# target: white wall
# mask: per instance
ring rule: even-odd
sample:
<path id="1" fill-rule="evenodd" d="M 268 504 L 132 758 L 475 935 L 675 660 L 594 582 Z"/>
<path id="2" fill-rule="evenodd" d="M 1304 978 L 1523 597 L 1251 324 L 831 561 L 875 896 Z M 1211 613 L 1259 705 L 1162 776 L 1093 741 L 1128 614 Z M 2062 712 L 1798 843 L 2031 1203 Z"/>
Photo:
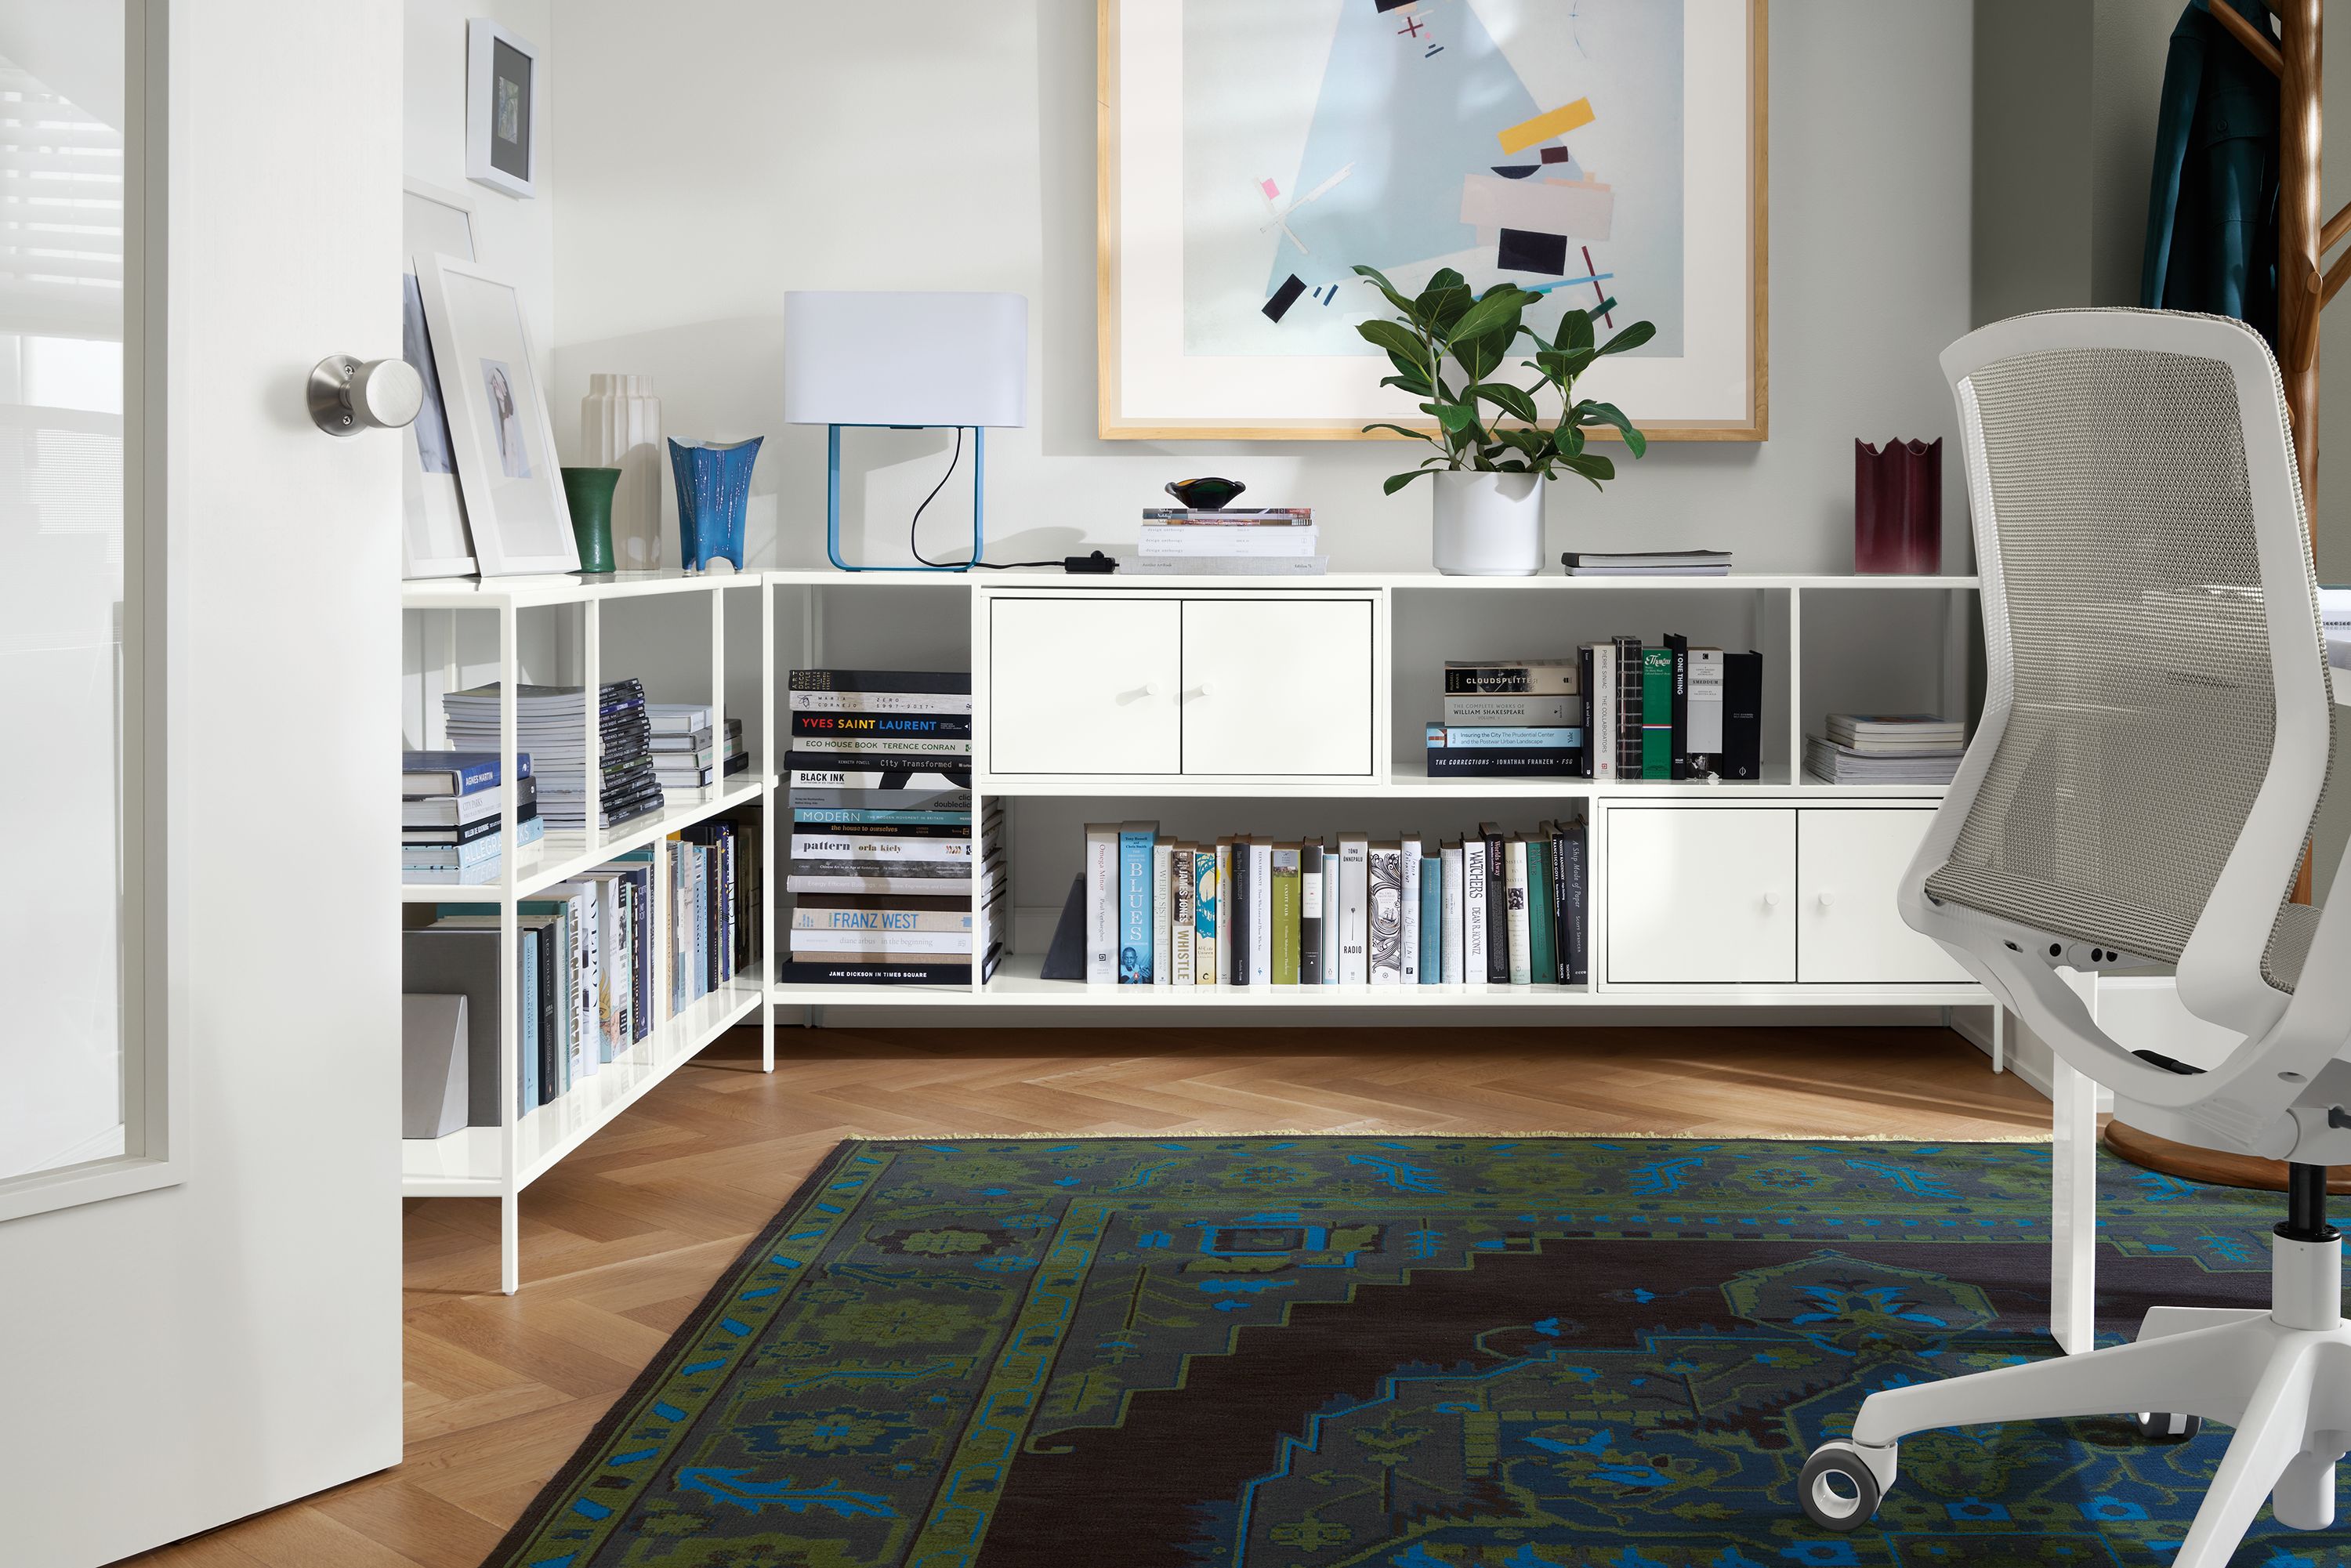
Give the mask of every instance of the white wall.
<path id="1" fill-rule="evenodd" d="M 1322 513 L 1335 569 L 1426 569 L 1429 503 L 1425 486 L 1383 498 L 1399 449 L 1378 444 L 1100 443 L 1094 433 L 1095 0 L 873 0 L 852 7 L 712 0 L 684 23 L 653 25 L 630 0 L 565 0 L 557 23 L 559 204 L 554 411 L 559 443 L 577 442 L 577 404 L 593 371 L 651 372 L 674 434 L 766 437 L 751 526 L 751 547 L 775 565 L 822 562 L 822 432 L 780 423 L 780 297 L 788 287 L 1018 289 L 1032 299 L 1032 426 L 991 434 L 988 469 L 994 559 L 1055 558 L 1084 544 L 1128 542 L 1164 480 L 1217 471 L 1249 481 L 1253 499 L 1311 503 Z M 1935 354 L 1969 328 L 1970 7 L 1808 0 L 1773 8 L 1771 20 L 1771 441 L 1657 445 L 1602 498 L 1583 486 L 1553 487 L 1551 547 L 1728 546 L 1754 570 L 1849 570 L 1853 439 L 1949 435 L 1956 427 Z M 865 550 L 903 560 L 905 519 L 945 466 L 944 438 L 908 435 L 864 442 L 882 466 L 848 483 L 851 507 L 872 517 Z M 1947 461 L 1949 560 L 1965 564 L 1959 465 Z M 945 551 L 960 537 L 954 487 L 926 518 L 925 538 Z"/>

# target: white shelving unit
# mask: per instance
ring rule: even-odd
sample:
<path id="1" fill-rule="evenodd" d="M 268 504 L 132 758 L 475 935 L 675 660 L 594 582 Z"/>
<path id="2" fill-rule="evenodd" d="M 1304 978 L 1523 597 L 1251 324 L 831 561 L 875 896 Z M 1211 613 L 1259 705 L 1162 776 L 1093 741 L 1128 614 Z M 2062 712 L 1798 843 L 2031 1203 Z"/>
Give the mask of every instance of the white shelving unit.
<path id="1" fill-rule="evenodd" d="M 730 597 L 752 597 L 760 629 L 759 716 L 773 712 L 772 588 L 763 576 L 661 572 L 594 579 L 565 576 L 408 582 L 402 597 L 420 645 L 438 651 L 440 666 L 411 716 L 411 744 L 436 747 L 444 742 L 437 695 L 492 678 L 501 688 L 501 778 L 516 778 L 517 685 L 529 678 L 600 689 L 607 676 L 643 675 L 638 669 L 605 663 L 608 609 L 618 631 L 632 615 L 668 622 L 699 606 L 707 623 L 707 661 L 691 692 L 648 685 L 649 699 L 708 701 L 722 736 L 728 705 L 726 607 Z M 501 1205 L 501 1291 L 519 1289 L 518 1204 L 522 1191 L 726 1030 L 749 1021 L 762 1029 L 764 1068 L 773 1067 L 773 1026 L 765 962 L 754 962 L 716 989 L 656 1021 L 647 1037 L 545 1105 L 518 1108 L 520 998 L 509 984 L 499 1009 L 499 1124 L 468 1127 L 442 1139 L 403 1139 L 403 1191 L 410 1196 L 497 1198 Z M 547 832 L 533 855 L 503 857 L 499 882 L 472 885 L 404 883 L 400 896 L 410 904 L 489 904 L 500 912 L 499 974 L 517 973 L 517 906 L 546 889 L 715 816 L 750 806 L 761 813 L 761 930 L 772 932 L 773 831 L 766 830 L 773 784 L 759 750 L 766 722 L 760 716 L 744 726 L 751 769 L 704 789 L 671 791 L 664 810 L 605 831 L 590 817 L 582 831 Z M 601 764 L 598 704 L 585 705 L 586 772 L 592 779 Z M 653 998 L 669 996 L 669 942 L 654 942 Z M 492 622 L 490 656 L 480 670 L 464 655 L 484 620 Z M 525 645 L 533 631 L 558 669 L 526 671 Z M 503 842 L 514 844 L 516 790 L 505 793 Z M 657 858 L 655 886 L 668 885 Z"/>
<path id="2" fill-rule="evenodd" d="M 903 574 L 794 570 L 407 583 L 402 601 L 444 686 L 522 679 L 528 621 L 551 622 L 559 679 L 596 686 L 607 671 L 645 678 L 655 700 L 688 696 L 743 711 L 754 772 L 611 834 L 550 835 L 538 858 L 486 888 L 404 887 L 412 902 L 514 904 L 538 890 L 717 812 L 752 805 L 764 813 L 761 924 L 771 956 L 553 1103 L 504 1122 L 408 1148 L 408 1192 L 501 1199 L 504 1289 L 517 1288 L 516 1210 L 520 1192 L 727 1028 L 757 1022 L 769 1069 L 778 1013 L 803 1023 L 828 1008 L 1106 1009 L 1141 1022 L 1171 1023 L 1183 1009 L 1404 1008 L 1430 1018 L 1498 1009 L 1985 1009 L 2000 1067 L 2000 1011 L 1946 956 L 1900 926 L 1890 891 L 1943 790 L 1934 786 L 1833 787 L 1801 777 L 1803 739 L 1829 710 L 1965 709 L 1977 579 L 1759 575 L 1703 579 L 1460 579 L 1410 572 L 1290 579 L 1070 577 L 1061 573 Z M 1588 986 L 1099 987 L 1040 977 L 1040 956 L 1076 863 L 1078 821 L 1160 816 L 1183 838 L 1265 831 L 1268 816 L 1391 835 L 1399 822 L 1447 837 L 1484 819 L 1531 821 L 1563 808 L 1589 821 L 1592 981 Z M 997 800 L 1005 804 L 1013 883 L 998 919 L 1008 950 L 990 979 L 946 987 L 806 985 L 776 980 L 789 813 L 780 805 L 786 671 L 824 667 L 967 668 L 973 674 L 975 821 Z M 1667 631 L 1766 655 L 1764 778 L 1736 783 L 1429 779 L 1423 769 L 1421 724 L 1437 716 L 1443 657 L 1561 652 L 1623 632 L 1652 639 Z M 728 667 L 727 605 L 755 595 L 758 653 Z M 622 664 L 603 656 L 611 629 L 649 613 L 665 628 Z M 472 664 L 460 657 L 464 624 L 489 617 L 496 633 Z M 500 1082 L 515 1082 L 517 1019 L 502 1009 Z M 682 610 L 705 607 L 707 663 L 677 629 Z M 514 973 L 515 921 L 502 923 L 504 973 Z"/>

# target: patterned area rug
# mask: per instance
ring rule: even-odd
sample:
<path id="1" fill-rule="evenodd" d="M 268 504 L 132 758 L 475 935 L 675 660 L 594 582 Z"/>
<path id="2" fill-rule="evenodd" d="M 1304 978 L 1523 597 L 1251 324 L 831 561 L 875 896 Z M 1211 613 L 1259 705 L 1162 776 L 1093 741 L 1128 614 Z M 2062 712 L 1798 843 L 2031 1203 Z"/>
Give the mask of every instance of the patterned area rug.
<path id="1" fill-rule="evenodd" d="M 846 1144 L 738 1261 L 491 1560 L 535 1568 L 1978 1568 L 2166 1564 L 2215 1467 L 2225 1430 L 2175 1448 L 2143 1444 L 2116 1418 L 1923 1435 L 1905 1444 L 1901 1481 L 1867 1530 L 1837 1537 L 1802 1519 L 1792 1482 L 1813 1444 L 1844 1429 L 1868 1390 L 2047 1355 L 2048 1151 L 2044 1145 L 1265 1136 L 1261 1138 Z M 2112 1163 L 2102 1168 L 2101 1331 L 2127 1332 L 2148 1304 L 2262 1305 L 2276 1196 L 2201 1187 Z M 2237 1562 L 2278 1568 L 2335 1568 L 2346 1550 L 2265 1521 Z"/>

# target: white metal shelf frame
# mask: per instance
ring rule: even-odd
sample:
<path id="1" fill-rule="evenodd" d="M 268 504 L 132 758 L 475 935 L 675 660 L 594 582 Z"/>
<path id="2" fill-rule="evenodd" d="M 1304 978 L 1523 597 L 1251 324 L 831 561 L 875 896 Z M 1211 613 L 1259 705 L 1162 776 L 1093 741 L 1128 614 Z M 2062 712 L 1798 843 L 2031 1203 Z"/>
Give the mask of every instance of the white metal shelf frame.
<path id="1" fill-rule="evenodd" d="M 403 1191 L 409 1195 L 494 1197 L 500 1201 L 500 1290 L 510 1295 L 519 1288 L 518 1205 L 522 1191 L 726 1030 L 754 1020 L 761 1030 L 763 1071 L 773 1071 L 774 1027 L 765 955 L 733 979 L 658 1022 L 644 1039 L 549 1103 L 518 1109 L 522 998 L 510 978 L 518 972 L 518 904 L 535 894 L 632 850 L 656 845 L 656 886 L 667 886 L 663 846 L 668 834 L 731 809 L 752 804 L 760 810 L 760 928 L 766 944 L 774 931 L 774 782 L 755 757 L 748 773 L 731 781 L 724 774 L 653 816 L 605 829 L 591 793 L 580 831 L 549 834 L 529 862 L 511 852 L 502 857 L 499 880 L 484 885 L 402 884 L 403 902 L 493 904 L 499 912 L 499 1123 L 434 1140 L 403 1140 Z M 701 595 L 708 610 L 708 701 L 714 715 L 714 749 L 724 742 L 726 694 L 726 599 L 730 593 L 755 594 L 761 632 L 760 711 L 774 715 L 773 582 L 767 573 L 697 574 L 672 571 L 605 577 L 536 577 L 405 583 L 404 612 L 449 612 L 443 639 L 443 690 L 461 685 L 457 619 L 471 612 L 496 618 L 501 779 L 516 778 L 518 729 L 517 690 L 521 679 L 520 616 L 525 611 L 573 612 L 577 617 L 577 680 L 590 695 L 601 690 L 604 609 L 654 597 Z M 601 768 L 601 703 L 583 703 L 584 778 L 595 781 Z M 666 999 L 671 977 L 668 940 L 655 943 L 653 995 Z M 508 788 L 501 800 L 501 842 L 514 845 L 518 790 Z M 428 714 L 426 739 L 445 739 L 445 724 Z"/>

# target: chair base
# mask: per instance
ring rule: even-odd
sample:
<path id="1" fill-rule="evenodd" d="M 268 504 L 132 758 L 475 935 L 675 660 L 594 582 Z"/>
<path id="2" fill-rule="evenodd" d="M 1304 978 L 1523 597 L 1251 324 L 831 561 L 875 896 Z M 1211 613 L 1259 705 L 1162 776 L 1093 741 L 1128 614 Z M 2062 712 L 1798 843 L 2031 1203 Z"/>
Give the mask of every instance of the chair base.
<path id="1" fill-rule="evenodd" d="M 2351 1448 L 2351 1327 L 2339 1315 L 2341 1240 L 2304 1241 L 2274 1239 L 2272 1310 L 2154 1308 L 2131 1344 L 1873 1394 L 1863 1404 L 1849 1438 L 1823 1444 L 1805 1469 L 1802 1503 L 1814 1522 L 1840 1531 L 1858 1530 L 1896 1479 L 1897 1442 L 1913 1433 L 1942 1427 L 2137 1412 L 2199 1416 L 2237 1428 L 2203 1504 L 2173 1561 L 2173 1568 L 2223 1568 L 2268 1499 L 2280 1523 L 2302 1531 L 2326 1529 L 2335 1519 L 2335 1465 Z"/>

